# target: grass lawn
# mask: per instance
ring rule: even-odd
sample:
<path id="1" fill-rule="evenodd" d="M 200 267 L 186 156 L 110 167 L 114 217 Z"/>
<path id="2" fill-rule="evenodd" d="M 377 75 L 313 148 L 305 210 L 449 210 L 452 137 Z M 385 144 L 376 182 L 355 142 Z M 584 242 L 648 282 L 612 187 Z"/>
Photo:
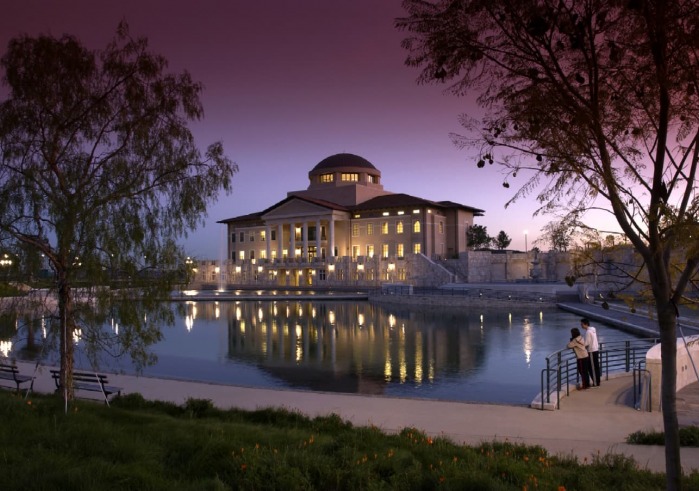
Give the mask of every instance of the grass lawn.
<path id="1" fill-rule="evenodd" d="M 636 469 L 632 461 L 620 456 L 603 456 L 586 465 L 548 455 L 545 449 L 505 443 L 462 446 L 440 438 L 432 439 L 416 429 L 406 428 L 398 434 L 386 434 L 375 427 L 355 427 L 335 416 L 310 419 L 297 413 L 281 410 L 218 410 L 207 400 L 190 400 L 182 406 L 143 399 L 139 394 L 116 398 L 111 407 L 88 401 L 76 401 L 65 415 L 63 401 L 54 396 L 32 394 L 29 400 L 3 389 L 0 395 L 0 490 L 92 490 L 125 489 L 142 490 L 313 489 L 373 490 L 378 489 L 529 490 L 662 490 L 665 485 L 664 475 Z M 685 478 L 686 489 L 699 489 L 699 472 Z"/>

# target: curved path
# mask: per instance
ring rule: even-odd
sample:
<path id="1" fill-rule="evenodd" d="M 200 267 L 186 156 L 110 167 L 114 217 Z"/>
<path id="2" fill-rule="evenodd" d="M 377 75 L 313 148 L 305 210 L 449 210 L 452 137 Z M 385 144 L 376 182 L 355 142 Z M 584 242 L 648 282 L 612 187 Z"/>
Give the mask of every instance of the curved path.
<path id="1" fill-rule="evenodd" d="M 575 392 L 561 402 L 561 409 L 557 411 L 540 411 L 528 407 L 395 398 L 346 394 L 264 389 L 122 375 L 111 375 L 110 384 L 125 387 L 124 393 L 139 393 L 148 399 L 185 403 L 188 398 L 209 399 L 218 407 L 251 410 L 270 407 L 281 407 L 311 416 L 326 415 L 334 413 L 356 425 L 374 425 L 388 432 L 396 432 L 406 427 L 414 427 L 432 436 L 444 436 L 457 443 L 475 444 L 497 440 L 541 446 L 554 455 L 576 456 L 580 462 L 589 462 L 595 455 L 611 453 L 623 454 L 634 458 L 640 467 L 659 472 L 664 471 L 664 447 L 625 444 L 626 436 L 636 431 L 662 430 L 662 414 L 635 411 L 630 404 L 632 380 L 629 375 L 604 381 L 601 388 Z M 699 448 L 683 448 L 682 460 L 684 471 L 699 470 Z M 47 367 L 42 367 L 34 386 L 37 392 L 52 392 L 54 387 Z M 33 365 L 20 363 L 21 373 L 32 373 Z M 699 399 L 699 383 L 685 389 L 693 389 Z"/>

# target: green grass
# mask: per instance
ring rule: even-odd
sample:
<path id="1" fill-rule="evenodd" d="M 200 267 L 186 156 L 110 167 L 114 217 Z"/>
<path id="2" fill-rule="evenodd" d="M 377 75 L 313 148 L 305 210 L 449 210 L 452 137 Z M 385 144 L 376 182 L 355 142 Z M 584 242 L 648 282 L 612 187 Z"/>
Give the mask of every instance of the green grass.
<path id="1" fill-rule="evenodd" d="M 632 460 L 619 456 L 601 456 L 584 466 L 573 460 L 549 456 L 544 449 L 507 443 L 491 443 L 473 447 L 457 445 L 443 438 L 431 438 L 416 429 L 406 428 L 398 434 L 386 434 L 374 427 L 355 427 L 336 416 L 309 419 L 297 413 L 272 409 L 254 411 L 218 410 L 207 400 L 190 400 L 184 405 L 147 401 L 137 394 L 115 399 L 111 408 L 88 401 L 76 401 L 65 415 L 62 401 L 53 396 L 32 395 L 29 401 L 6 390 L 0 392 L 0 490 L 92 490 L 127 489 L 140 490 L 312 489 L 371 490 L 385 489 L 556 490 L 659 490 L 665 487 L 664 475 L 637 470 Z M 699 473 L 684 478 L 687 489 L 699 489 Z"/>
<path id="2" fill-rule="evenodd" d="M 649 445 L 665 445 L 664 432 L 644 432 L 640 431 L 631 434 L 627 439 L 627 443 Z M 680 445 L 686 447 L 699 447 L 699 427 L 694 426 L 679 428 Z"/>

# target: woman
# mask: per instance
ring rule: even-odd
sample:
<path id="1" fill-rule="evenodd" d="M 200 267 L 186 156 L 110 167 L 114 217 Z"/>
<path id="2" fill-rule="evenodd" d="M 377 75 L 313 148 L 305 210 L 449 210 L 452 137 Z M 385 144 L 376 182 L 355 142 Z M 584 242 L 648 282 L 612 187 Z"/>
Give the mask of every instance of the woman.
<path id="1" fill-rule="evenodd" d="M 577 361 L 577 367 L 578 373 L 581 379 L 581 386 L 577 387 L 581 390 L 586 390 L 589 386 L 589 374 L 588 370 L 589 362 L 589 355 L 585 346 L 585 342 L 580 333 L 579 328 L 571 328 L 571 339 L 567 346 L 568 348 L 572 348 L 575 353 Z"/>

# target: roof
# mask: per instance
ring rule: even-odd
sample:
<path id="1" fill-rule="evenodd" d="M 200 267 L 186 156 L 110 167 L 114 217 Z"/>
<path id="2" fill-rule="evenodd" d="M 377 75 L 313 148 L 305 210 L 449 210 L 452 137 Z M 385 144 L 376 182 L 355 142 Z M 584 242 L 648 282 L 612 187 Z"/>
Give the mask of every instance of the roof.
<path id="1" fill-rule="evenodd" d="M 352 207 L 352 210 L 365 210 L 387 208 L 417 206 L 428 206 L 438 208 L 456 208 L 472 212 L 476 216 L 482 216 L 485 211 L 449 201 L 444 201 L 436 202 L 417 197 L 402 193 L 397 193 L 379 196 L 371 199 Z"/>
<path id="2" fill-rule="evenodd" d="M 319 199 L 303 197 L 303 196 L 292 195 L 276 203 L 262 211 L 246 215 L 231 218 L 218 221 L 217 223 L 222 223 L 224 224 L 242 222 L 263 221 L 262 217 L 274 209 L 292 200 L 299 200 L 325 207 L 330 209 L 342 211 L 350 211 L 348 207 L 331 202 Z"/>
<path id="3" fill-rule="evenodd" d="M 364 168 L 376 170 L 376 167 L 367 160 L 359 156 L 348 153 L 340 153 L 327 157 L 316 165 L 311 171 L 311 173 L 319 171 L 327 171 L 332 169 L 345 168 Z"/>

